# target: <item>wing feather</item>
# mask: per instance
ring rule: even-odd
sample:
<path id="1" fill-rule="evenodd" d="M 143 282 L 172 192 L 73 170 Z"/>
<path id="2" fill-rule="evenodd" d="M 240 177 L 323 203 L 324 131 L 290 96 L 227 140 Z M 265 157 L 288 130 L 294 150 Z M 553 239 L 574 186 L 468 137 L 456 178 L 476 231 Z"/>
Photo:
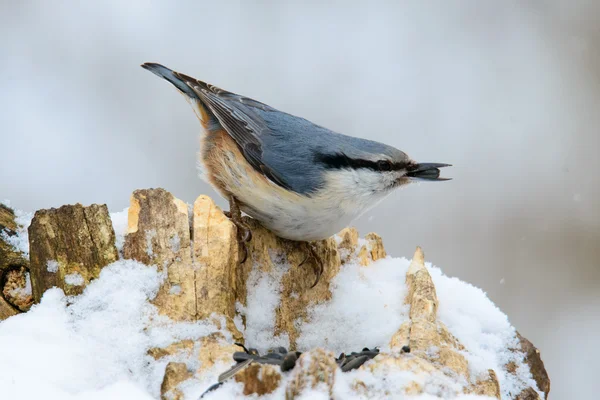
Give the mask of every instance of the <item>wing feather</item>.
<path id="1" fill-rule="evenodd" d="M 265 163 L 263 158 L 262 139 L 264 135 L 273 134 L 255 109 L 266 111 L 274 110 L 267 105 L 252 99 L 232 93 L 183 74 L 177 73 L 180 78 L 185 81 L 213 113 L 228 133 L 237 143 L 246 159 L 256 171 L 262 174 L 274 183 L 289 190 L 294 190 L 284 179 Z"/>

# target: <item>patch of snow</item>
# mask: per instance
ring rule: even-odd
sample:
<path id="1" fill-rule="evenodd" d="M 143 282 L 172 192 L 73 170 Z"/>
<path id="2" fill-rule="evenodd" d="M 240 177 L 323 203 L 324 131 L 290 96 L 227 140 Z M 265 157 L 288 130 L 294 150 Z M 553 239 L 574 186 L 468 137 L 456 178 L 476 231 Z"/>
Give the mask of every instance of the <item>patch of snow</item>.
<path id="1" fill-rule="evenodd" d="M 23 253 L 25 258 L 29 258 L 29 249 L 28 228 L 33 218 L 33 213 L 21 211 L 22 210 L 13 210 L 15 214 L 15 221 L 17 225 L 16 234 L 14 235 L 9 235 L 5 230 L 0 230 L 0 236 L 4 241 L 12 246 L 14 250 Z M 10 201 L 4 199 L 3 204 L 10 208 Z"/>
<path id="2" fill-rule="evenodd" d="M 482 290 L 458 279 L 445 276 L 439 268 L 426 264 L 433 280 L 439 301 L 438 314 L 438 319 L 447 326 L 450 332 L 464 345 L 466 350 L 463 354 L 469 363 L 471 379 L 474 383 L 479 378 L 487 376 L 487 369 L 493 369 L 497 375 L 502 391 L 502 399 L 508 399 L 513 398 L 528 386 L 537 388 L 521 352 L 510 351 L 519 347 L 515 328 L 509 323 L 508 318 L 486 295 Z M 510 362 L 514 362 L 518 367 L 515 375 L 509 373 L 504 366 Z"/>
<path id="3" fill-rule="evenodd" d="M 342 238 L 342 237 L 337 234 L 336 233 L 333 237 L 336 244 L 338 246 L 340 245 L 343 239 Z"/>
<path id="4" fill-rule="evenodd" d="M 126 208 L 122 211 L 118 212 L 110 213 L 110 216 L 115 234 L 116 239 L 115 241 L 115 245 L 121 257 L 123 256 L 123 249 L 125 240 L 125 236 L 128 228 L 128 214 L 129 208 Z"/>
<path id="5" fill-rule="evenodd" d="M 421 400 L 446 398 L 455 399 L 466 399 L 469 397 L 462 397 L 463 385 L 457 383 L 450 377 L 439 371 L 432 374 L 417 374 L 410 371 L 404 371 L 389 369 L 379 369 L 372 373 L 366 370 L 355 370 L 345 373 L 337 370 L 335 378 L 334 393 L 338 399 L 356 398 L 356 393 L 352 390 L 354 381 L 359 380 L 363 382 L 367 388 L 369 392 L 374 395 L 370 398 L 381 399 L 405 399 L 407 396 L 403 394 L 404 390 L 412 381 L 416 382 L 423 388 L 424 394 L 420 396 L 410 397 Z M 389 394 L 397 394 L 394 396 Z"/>
<path id="6" fill-rule="evenodd" d="M 83 276 L 78 273 L 71 273 L 73 274 L 69 274 L 65 275 L 64 280 L 66 284 L 73 286 L 80 286 L 84 285 L 85 282 Z"/>
<path id="7" fill-rule="evenodd" d="M 180 249 L 181 242 L 178 234 L 176 234 L 170 238 L 170 243 L 171 251 L 175 253 L 177 253 Z"/>
<path id="8" fill-rule="evenodd" d="M 59 267 L 59 263 L 55 260 L 48 260 L 46 266 L 47 271 L 53 273 L 59 272 L 58 271 Z"/>
<path id="9" fill-rule="evenodd" d="M 362 267 L 355 263 L 345 264 L 332 282 L 332 298 L 330 302 L 317 305 L 308 310 L 310 322 L 301 324 L 300 335 L 297 344 L 301 351 L 317 347 L 324 347 L 331 350 L 336 354 L 343 352 L 359 351 L 365 347 L 386 346 L 392 336 L 403 322 L 408 319 L 408 306 L 403 302 L 406 295 L 405 275 L 409 264 L 407 259 L 381 259 L 367 268 Z"/>
<path id="10" fill-rule="evenodd" d="M 359 237 L 357 241 L 357 243 L 356 250 L 358 254 L 358 252 L 362 246 L 367 246 L 369 249 L 369 242 L 365 239 L 361 237 Z"/>
<path id="11" fill-rule="evenodd" d="M 236 314 L 233 321 L 235 326 L 238 329 L 239 333 L 240 331 L 243 335 L 245 331 L 245 327 L 242 315 L 245 315 L 246 311 L 245 307 L 239 302 L 236 302 L 235 308 L 236 310 Z"/>
<path id="12" fill-rule="evenodd" d="M 105 267 L 98 278 L 89 284 L 82 295 L 67 299 L 60 289 L 54 288 L 46 291 L 40 304 L 34 305 L 30 311 L 0 322 L 0 360 L 0 383 L 3 398 L 38 399 L 52 400 L 149 399 L 159 398 L 161 381 L 167 361 L 156 361 L 146 354 L 151 347 L 163 347 L 182 339 L 195 339 L 219 330 L 207 321 L 176 323 L 158 314 L 156 307 L 149 302 L 155 297 L 163 278 L 156 269 L 130 260 L 122 260 Z M 203 390 L 213 382 L 199 382 L 199 390 Z"/>
<path id="13" fill-rule="evenodd" d="M 146 232 L 146 251 L 147 255 L 151 257 L 154 255 L 153 250 L 153 246 L 152 241 L 155 236 L 156 238 L 157 233 L 155 229 L 151 229 Z"/>
<path id="14" fill-rule="evenodd" d="M 290 265 L 282 254 L 275 254 L 270 252 L 271 260 L 275 263 L 274 270 L 269 274 L 263 273 L 258 265 L 255 264 L 247 280 L 247 305 L 245 309 L 241 310 L 246 322 L 245 339 L 248 346 L 257 348 L 261 352 L 273 347 L 281 346 L 289 348 L 289 339 L 286 333 L 278 336 L 273 335 L 275 324 L 275 315 L 277 307 L 280 301 L 281 279 L 290 267 Z"/>
<path id="15" fill-rule="evenodd" d="M 181 294 L 182 290 L 180 285 L 174 285 L 170 287 L 169 293 L 172 294 L 177 295 Z"/>
<path id="16" fill-rule="evenodd" d="M 5 398 L 42 398 L 46 400 L 155 399 L 159 397 L 164 368 L 169 361 L 185 362 L 192 371 L 199 367 L 196 344 L 193 357 L 173 356 L 156 361 L 146 354 L 151 347 L 164 347 L 184 339 L 195 339 L 219 330 L 210 321 L 174 322 L 159 313 L 151 302 L 165 277 L 165 273 L 131 260 L 121 260 L 103 269 L 99 278 L 89 284 L 82 295 L 67 299 L 61 290 L 54 288 L 45 293 L 40 304 L 34 305 L 30 311 L 0 322 L 0 360 L 9 360 L 0 364 L 0 387 Z M 405 277 L 409 260 L 387 257 L 365 268 L 353 262 L 344 265 L 332 282 L 332 300 L 309 308 L 309 322 L 297 321 L 300 336 L 297 343 L 300 351 L 324 346 L 335 353 L 357 351 L 365 347 L 379 347 L 385 351 L 391 337 L 408 317 L 408 306 L 403 304 L 406 294 Z M 463 354 L 469 362 L 471 378 L 475 380 L 493 369 L 499 378 L 503 399 L 512 398 L 526 386 L 536 387 L 522 353 L 508 350 L 518 347 L 516 332 L 505 315 L 487 297 L 483 291 L 457 279 L 445 276 L 439 269 L 427 264 L 436 288 L 439 301 L 438 318 L 465 347 Z M 245 335 L 247 345 L 263 351 L 274 346 L 290 347 L 287 335 L 274 336 L 275 313 L 280 301 L 281 279 L 291 266 L 281 254 L 270 254 L 276 265 L 268 275 L 255 265 L 247 281 L 247 306 L 236 304 L 235 326 Z M 443 374 L 423 378 L 406 371 L 380 371 L 375 373 L 359 370 L 346 373 L 337 372 L 333 391 L 336 399 L 356 396 L 352 389 L 355 379 L 360 379 L 377 397 L 396 392 L 410 380 L 420 381 L 426 393 L 416 398 L 422 400 L 443 396 L 466 400 L 484 399 L 479 396 L 462 394 L 462 384 L 451 383 Z M 196 400 L 231 364 L 218 363 L 200 378 L 190 379 L 181 386 L 186 399 Z M 28 255 L 27 228 L 33 214 L 17 211 L 18 233 L 6 240 L 19 250 Z M 228 399 L 242 397 L 242 386 L 231 379 L 217 390 L 207 395 L 205 399 Z M 111 214 L 120 253 L 123 246 L 127 223 L 127 210 Z M 318 388 L 301 394 L 300 398 L 328 398 L 328 394 Z M 284 398 L 287 375 L 279 389 L 263 399 Z M 64 277 L 68 284 L 83 284 L 83 277 L 77 273 Z M 515 362 L 517 375 L 509 374 L 504 367 L 509 362 Z M 49 260 L 46 267 L 51 272 L 58 272 L 58 262 Z M 147 239 L 149 255 L 152 255 L 152 232 Z M 171 292 L 175 294 L 182 289 L 173 285 Z M 222 331 L 228 341 L 232 340 L 228 331 Z M 441 392 L 441 387 L 451 387 L 450 392 Z M 428 352 L 434 356 L 438 349 L 430 348 Z M 177 248 L 175 237 L 170 247 Z M 227 325 L 221 316 L 220 326 Z M 23 291 L 32 290 L 28 279 L 28 286 Z"/>
<path id="17" fill-rule="evenodd" d="M 32 295 L 32 288 L 31 281 L 31 277 L 29 272 L 26 272 L 25 275 L 26 287 L 21 289 L 21 293 L 25 295 Z"/>

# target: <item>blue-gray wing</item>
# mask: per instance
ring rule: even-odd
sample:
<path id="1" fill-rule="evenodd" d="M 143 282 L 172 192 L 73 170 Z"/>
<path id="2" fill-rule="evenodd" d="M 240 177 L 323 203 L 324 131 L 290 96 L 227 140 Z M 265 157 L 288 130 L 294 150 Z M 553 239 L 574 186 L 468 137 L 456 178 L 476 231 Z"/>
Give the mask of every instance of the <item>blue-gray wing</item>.
<path id="1" fill-rule="evenodd" d="M 232 93 L 180 73 L 175 73 L 191 87 L 201 100 L 210 110 L 229 134 L 237 143 L 246 159 L 255 169 L 276 184 L 287 189 L 300 193 L 307 194 L 315 189 L 318 184 L 316 171 L 298 170 L 296 161 L 300 159 L 311 162 L 313 160 L 304 160 L 304 155 L 298 153 L 303 147 L 302 133 L 307 133 L 306 128 L 324 129 L 313 124 L 308 121 L 279 111 L 267 105 L 252 99 Z M 301 121 L 300 125 L 294 121 Z M 270 147 L 265 150 L 265 145 Z"/>
<path id="2" fill-rule="evenodd" d="M 293 190 L 290 184 L 267 164 L 263 159 L 263 137 L 272 134 L 264 121 L 257 111 L 276 111 L 267 105 L 251 99 L 232 93 L 183 74 L 177 73 L 194 91 L 200 99 L 212 112 L 231 137 L 236 141 L 246 159 L 253 167 L 257 171 L 261 173 L 275 183 L 289 190 Z"/>

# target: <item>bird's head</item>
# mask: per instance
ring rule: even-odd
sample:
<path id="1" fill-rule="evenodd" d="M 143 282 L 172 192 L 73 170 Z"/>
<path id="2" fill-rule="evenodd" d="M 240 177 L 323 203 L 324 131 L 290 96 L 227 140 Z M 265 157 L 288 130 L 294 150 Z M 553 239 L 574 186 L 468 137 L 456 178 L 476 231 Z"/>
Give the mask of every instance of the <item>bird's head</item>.
<path id="1" fill-rule="evenodd" d="M 440 168 L 450 166 L 449 164 L 435 163 L 419 163 L 414 161 L 405 153 L 395 148 L 380 143 L 364 140 L 360 140 L 357 145 L 343 147 L 330 152 L 318 152 L 315 158 L 315 162 L 319 163 L 325 172 L 327 184 L 334 184 L 339 187 L 365 196 L 376 195 L 386 195 L 394 189 L 412 182 L 421 180 L 428 181 L 444 181 L 450 178 L 440 178 Z"/>

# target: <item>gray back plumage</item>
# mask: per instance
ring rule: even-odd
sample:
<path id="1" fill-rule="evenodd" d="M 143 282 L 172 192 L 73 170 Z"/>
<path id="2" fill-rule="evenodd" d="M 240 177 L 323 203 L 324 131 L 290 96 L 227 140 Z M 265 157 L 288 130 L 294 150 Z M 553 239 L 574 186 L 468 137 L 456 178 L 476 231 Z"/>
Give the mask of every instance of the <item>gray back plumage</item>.
<path id="1" fill-rule="evenodd" d="M 237 143 L 248 162 L 258 171 L 277 184 L 295 192 L 306 195 L 317 191 L 324 185 L 324 173 L 328 166 L 319 160 L 324 156 L 343 156 L 350 159 L 375 161 L 383 156 L 396 163 L 408 162 L 406 154 L 392 147 L 381 143 L 340 134 L 315 124 L 305 119 L 285 113 L 252 99 L 229 92 L 186 75 L 171 70 L 159 64 L 147 63 L 142 66 L 169 81 L 187 96 L 199 99 Z"/>
<path id="2" fill-rule="evenodd" d="M 324 173 L 328 167 L 320 161 L 321 156 L 332 156 L 343 155 L 351 159 L 368 160 L 375 160 L 380 159 L 382 155 L 388 156 L 390 160 L 400 161 L 408 158 L 404 153 L 390 146 L 380 143 L 337 133 L 299 117 L 275 110 L 271 111 L 258 111 L 270 133 L 260 138 L 264 142 L 263 149 L 263 160 L 279 173 L 284 180 L 289 183 L 293 190 L 299 193 L 306 194 L 317 190 L 323 185 Z"/>

